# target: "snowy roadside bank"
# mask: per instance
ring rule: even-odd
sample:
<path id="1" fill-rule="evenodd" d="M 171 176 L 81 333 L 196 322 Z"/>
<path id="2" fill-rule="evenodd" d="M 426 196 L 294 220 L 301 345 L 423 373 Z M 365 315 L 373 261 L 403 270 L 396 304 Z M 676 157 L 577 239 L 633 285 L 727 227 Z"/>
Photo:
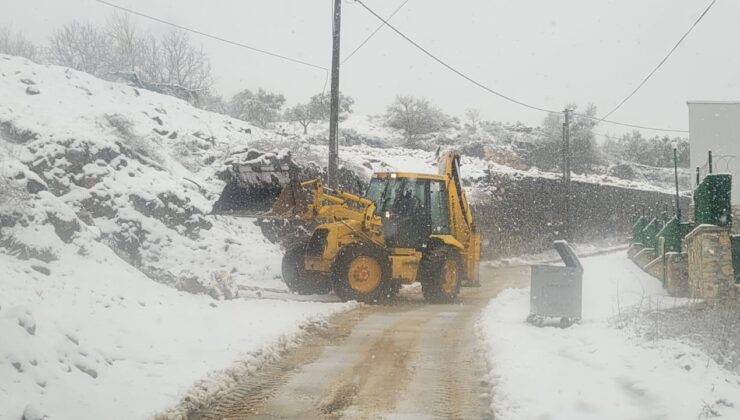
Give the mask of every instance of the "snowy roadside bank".
<path id="1" fill-rule="evenodd" d="M 526 254 L 515 257 L 494 258 L 490 260 L 482 261 L 482 263 L 490 267 L 526 266 L 536 264 L 560 264 L 562 260 L 553 247 L 552 249 L 542 252 L 530 254 Z M 571 245 L 574 250 L 581 258 L 616 252 L 622 250 L 626 251 L 628 247 L 625 243 L 625 239 L 621 237 L 612 237 L 601 240 L 587 243 L 572 243 Z"/>
<path id="2" fill-rule="evenodd" d="M 529 289 L 506 290 L 490 303 L 478 324 L 479 332 L 488 352 L 489 380 L 492 387 L 492 408 L 498 419 L 530 419 L 539 418 L 562 419 L 594 418 L 605 419 L 642 418 L 690 419 L 714 417 L 740 418 L 740 378 L 721 368 L 702 351 L 676 340 L 644 340 L 619 327 L 621 316 L 640 308 L 667 308 L 688 302 L 667 296 L 658 281 L 639 270 L 622 252 L 582 259 L 584 272 L 583 322 L 566 329 L 551 327 L 538 328 L 523 322 L 529 312 Z"/>
<path id="3" fill-rule="evenodd" d="M 0 253 L 0 370 L 0 419 L 18 419 L 29 406 L 55 419 L 129 419 L 146 418 L 175 405 L 186 395 L 192 395 L 193 385 L 203 377 L 212 389 L 219 370 L 256 366 L 290 344 L 306 326 L 352 306 L 347 304 L 234 299 L 229 301 L 217 301 L 207 296 L 184 293 L 152 281 L 120 260 L 108 248 L 96 247 L 85 257 L 69 251 L 58 261 L 39 265 L 51 270 L 50 276 L 32 269 L 33 261 L 22 261 Z"/>

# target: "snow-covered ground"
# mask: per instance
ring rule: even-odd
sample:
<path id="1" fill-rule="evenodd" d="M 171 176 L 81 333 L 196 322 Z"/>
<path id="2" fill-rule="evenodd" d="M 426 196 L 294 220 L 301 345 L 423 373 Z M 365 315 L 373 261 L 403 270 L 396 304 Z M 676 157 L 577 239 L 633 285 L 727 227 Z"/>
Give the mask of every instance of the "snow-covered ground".
<path id="1" fill-rule="evenodd" d="M 697 348 L 675 340 L 646 341 L 633 334 L 626 325 L 645 311 L 688 303 L 668 296 L 658 281 L 643 272 L 627 259 L 624 252 L 581 259 L 584 266 L 583 297 L 583 322 L 566 329 L 550 326 L 539 328 L 523 322 L 529 313 L 529 289 L 510 289 L 503 292 L 489 304 L 478 325 L 488 353 L 494 412 L 499 419 L 697 419 L 719 416 L 730 419 L 740 418 L 740 378 L 718 366 L 711 358 Z"/>
<path id="2" fill-rule="evenodd" d="M 233 364 L 256 367 L 262 360 L 280 352 L 282 346 L 289 345 L 307 323 L 318 321 L 335 312 L 346 309 L 348 304 L 238 299 L 219 302 L 207 296 L 185 293 L 152 281 L 136 270 L 125 264 L 108 248 L 101 246 L 88 249 L 84 257 L 71 249 L 63 250 L 59 260 L 46 264 L 35 260 L 21 261 L 0 253 L 0 419 L 19 419 L 27 407 L 34 408 L 56 419 L 132 419 L 145 418 L 178 403 L 196 382 L 209 375 L 219 382 L 218 370 L 231 368 Z M 36 271 L 32 266 L 49 268 L 51 275 Z"/>

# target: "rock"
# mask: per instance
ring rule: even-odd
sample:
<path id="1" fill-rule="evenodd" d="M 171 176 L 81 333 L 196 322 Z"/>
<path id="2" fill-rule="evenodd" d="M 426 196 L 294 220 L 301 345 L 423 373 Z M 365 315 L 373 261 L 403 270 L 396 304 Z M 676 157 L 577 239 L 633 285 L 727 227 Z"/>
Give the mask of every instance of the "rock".
<path id="1" fill-rule="evenodd" d="M 9 361 L 13 367 L 14 368 L 20 373 L 24 371 L 22 363 L 20 359 L 16 354 L 12 353 L 11 353 L 7 355 L 8 362 Z"/>
<path id="2" fill-rule="evenodd" d="M 29 193 L 34 194 L 35 194 L 39 192 L 47 190 L 47 187 L 43 184 L 33 179 L 28 179 L 26 185 L 26 189 Z"/>
<path id="3" fill-rule="evenodd" d="M 38 265 L 32 265 L 31 268 L 36 271 L 47 276 L 51 275 L 49 274 L 51 273 L 49 268 L 44 266 Z"/>
<path id="4" fill-rule="evenodd" d="M 21 82 L 22 83 L 28 85 L 35 85 L 36 83 L 32 79 L 24 78 L 20 80 Z"/>
<path id="5" fill-rule="evenodd" d="M 36 327 L 35 319 L 33 317 L 29 312 L 24 312 L 19 314 L 17 318 L 18 325 L 25 329 L 27 333 L 31 335 L 35 335 Z"/>
<path id="6" fill-rule="evenodd" d="M 40 90 L 37 87 L 33 86 L 28 86 L 26 89 L 26 94 L 31 95 L 36 95 L 40 94 Z"/>
<path id="7" fill-rule="evenodd" d="M 64 243 L 70 243 L 74 235 L 82 229 L 77 219 L 64 220 L 56 215 L 55 213 L 47 212 L 47 220 L 52 224 L 57 235 Z"/>
<path id="8" fill-rule="evenodd" d="M 50 417 L 44 413 L 36 404 L 30 403 L 24 409 L 22 416 L 22 420 L 42 420 L 47 419 Z"/>
<path id="9" fill-rule="evenodd" d="M 95 379 L 98 375 L 97 371 L 92 367 L 87 365 L 86 363 L 76 363 L 75 366 L 77 369 Z"/>

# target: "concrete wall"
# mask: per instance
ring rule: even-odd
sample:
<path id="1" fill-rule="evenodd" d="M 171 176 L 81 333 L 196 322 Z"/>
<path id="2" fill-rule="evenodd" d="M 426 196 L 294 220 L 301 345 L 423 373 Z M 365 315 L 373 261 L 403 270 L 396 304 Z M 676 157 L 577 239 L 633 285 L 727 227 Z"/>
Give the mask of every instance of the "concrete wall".
<path id="1" fill-rule="evenodd" d="M 724 173 L 740 174 L 740 102 L 702 101 L 689 101 L 690 161 L 691 167 L 703 166 L 707 161 L 707 153 L 710 149 L 716 157 L 717 163 L 715 172 Z M 732 193 L 733 204 L 740 204 L 740 183 L 733 180 Z M 723 154 L 737 157 L 739 159 L 719 159 Z"/>
<path id="2" fill-rule="evenodd" d="M 495 258 L 535 253 L 552 249 L 552 240 L 564 238 L 563 213 L 564 208 L 562 182 L 558 179 L 551 179 L 500 174 L 494 174 L 471 200 L 477 223 L 482 236 L 484 258 Z M 573 238 L 576 242 L 588 242 L 611 237 L 619 237 L 626 241 L 631 232 L 632 225 L 641 214 L 657 215 L 664 211 L 673 214 L 675 197 L 670 194 L 589 183 L 573 182 L 572 216 Z M 689 198 L 683 198 L 684 215 L 688 208 Z"/>

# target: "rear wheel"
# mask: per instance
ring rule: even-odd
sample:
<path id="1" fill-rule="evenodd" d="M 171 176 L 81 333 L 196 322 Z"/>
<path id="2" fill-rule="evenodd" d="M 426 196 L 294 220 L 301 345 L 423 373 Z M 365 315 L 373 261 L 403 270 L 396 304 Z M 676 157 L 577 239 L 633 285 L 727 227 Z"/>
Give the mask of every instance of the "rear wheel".
<path id="1" fill-rule="evenodd" d="M 304 239 L 295 244 L 287 249 L 282 260 L 282 274 L 283 280 L 290 290 L 299 294 L 324 294 L 330 292 L 329 282 L 321 276 L 305 270 L 304 261 L 305 251 L 308 240 Z"/>
<path id="2" fill-rule="evenodd" d="M 356 244 L 345 247 L 336 258 L 333 270 L 333 284 L 336 295 L 343 301 L 355 300 L 368 303 L 377 302 L 389 298 L 393 293 L 388 256 L 382 249 L 370 245 Z"/>
<path id="3" fill-rule="evenodd" d="M 428 251 L 422 258 L 419 269 L 419 277 L 422 287 L 422 291 L 425 298 L 428 302 L 435 303 L 449 303 L 454 301 L 459 293 L 460 288 L 463 277 L 463 268 L 459 254 L 456 250 L 448 246 L 441 246 Z"/>

